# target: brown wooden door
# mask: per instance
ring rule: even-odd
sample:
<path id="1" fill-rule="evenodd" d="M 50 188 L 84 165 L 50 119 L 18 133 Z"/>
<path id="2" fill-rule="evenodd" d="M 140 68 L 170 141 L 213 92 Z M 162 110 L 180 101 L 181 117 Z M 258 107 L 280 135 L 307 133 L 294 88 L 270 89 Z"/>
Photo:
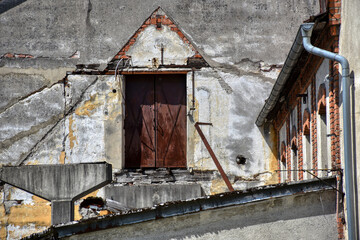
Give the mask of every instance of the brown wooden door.
<path id="1" fill-rule="evenodd" d="M 150 75 L 144 75 L 140 77 L 136 75 L 126 77 L 125 98 L 125 113 L 126 113 L 124 126 L 125 130 L 125 168 L 151 167 L 155 167 L 155 149 L 154 126 L 154 77 Z"/>
<path id="2" fill-rule="evenodd" d="M 125 168 L 131 168 L 156 167 L 186 167 L 186 98 L 185 75 L 131 75 L 126 77 L 126 94 L 125 103 L 126 107 L 125 128 Z"/>
<path id="3" fill-rule="evenodd" d="M 185 75 L 159 75 L 156 80 L 156 87 L 155 91 L 156 95 L 156 138 L 156 163 L 157 167 L 186 167 L 186 98 Z"/>

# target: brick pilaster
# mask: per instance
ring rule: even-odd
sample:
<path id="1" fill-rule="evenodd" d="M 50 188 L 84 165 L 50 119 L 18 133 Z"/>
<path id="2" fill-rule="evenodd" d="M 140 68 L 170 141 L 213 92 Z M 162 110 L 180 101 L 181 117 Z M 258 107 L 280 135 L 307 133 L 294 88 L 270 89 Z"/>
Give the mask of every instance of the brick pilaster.
<path id="1" fill-rule="evenodd" d="M 316 114 L 317 116 L 316 91 L 316 81 L 315 76 L 312 77 L 311 88 L 311 134 L 312 154 L 312 168 L 314 169 L 313 174 L 318 177 L 318 171 L 315 170 L 318 169 L 318 165 L 317 146 L 317 119 Z"/>
<path id="2" fill-rule="evenodd" d="M 286 157 L 287 175 L 287 179 L 290 183 L 291 179 L 291 148 L 290 131 L 290 118 L 289 115 L 286 121 L 286 134 L 287 140 Z"/>
<path id="3" fill-rule="evenodd" d="M 299 98 L 297 106 L 297 121 L 298 119 L 297 126 L 297 130 L 298 130 L 297 134 L 298 152 L 298 171 L 299 169 L 298 176 L 299 180 L 303 180 L 303 171 L 301 171 L 303 168 L 303 143 L 302 138 L 303 134 L 302 117 L 301 102 L 301 98 Z"/>

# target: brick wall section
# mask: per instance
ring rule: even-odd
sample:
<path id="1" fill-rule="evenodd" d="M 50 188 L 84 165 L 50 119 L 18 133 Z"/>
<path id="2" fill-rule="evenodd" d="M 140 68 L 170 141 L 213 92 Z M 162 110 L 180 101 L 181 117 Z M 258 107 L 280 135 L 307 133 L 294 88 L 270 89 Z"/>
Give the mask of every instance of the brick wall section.
<path id="1" fill-rule="evenodd" d="M 331 156 L 332 168 L 341 169 L 340 140 L 340 124 L 339 101 L 340 88 L 339 87 L 339 69 L 340 65 L 336 62 L 330 62 L 329 69 L 333 80 L 329 83 L 329 96 L 330 118 L 331 149 Z M 339 52 L 339 32 L 341 21 L 341 0 L 329 0 L 329 13 L 330 37 L 333 41 L 332 42 L 331 51 L 337 53 Z M 344 230 L 344 216 L 343 195 L 338 192 L 337 195 L 337 210 L 336 208 L 337 216 L 337 221 L 338 239 L 345 239 Z M 337 176 L 339 185 L 337 189 L 342 189 L 342 176 L 340 170 Z"/>
<path id="2" fill-rule="evenodd" d="M 335 62 L 331 62 L 330 68 L 332 75 L 332 80 L 330 84 L 329 98 L 330 106 L 330 123 L 331 145 L 331 149 L 332 163 L 333 167 L 337 169 L 341 168 L 340 144 L 340 122 L 339 99 L 339 95 L 340 91 L 339 84 L 339 64 Z M 334 51 L 335 49 L 338 47 L 334 47 Z"/>
<path id="3" fill-rule="evenodd" d="M 278 162 L 278 170 L 281 170 L 281 164 L 282 164 L 281 162 L 282 148 L 280 140 L 280 135 L 277 131 L 278 135 L 277 133 L 277 143 L 278 143 L 277 145 L 279 150 L 278 153 L 278 159 L 281 159 Z M 277 172 L 279 173 L 278 176 L 278 182 L 281 183 L 281 179 L 282 173 L 281 171 Z"/>
<path id="4" fill-rule="evenodd" d="M 317 137 L 316 116 L 317 112 L 315 78 L 316 72 L 322 62 L 322 58 L 317 57 L 313 55 L 309 55 L 305 65 L 303 65 L 301 73 L 294 79 L 290 79 L 293 83 L 292 88 L 286 93 L 287 99 L 282 103 L 278 103 L 280 107 L 273 119 L 273 123 L 276 130 L 280 131 L 281 127 L 286 123 L 287 129 L 287 151 L 286 162 L 288 170 L 287 180 L 291 180 L 290 168 L 291 158 L 289 118 L 291 109 L 298 105 L 298 149 L 299 169 L 303 167 L 303 149 L 301 138 L 303 131 L 301 124 L 302 118 L 299 112 L 299 99 L 296 98 L 296 94 L 306 92 L 307 87 L 311 84 L 311 94 L 312 98 L 310 113 L 311 111 L 311 140 L 313 160 L 312 162 L 314 170 L 318 168 L 317 149 Z M 329 84 L 329 105 L 330 123 L 331 145 L 331 160 L 333 169 L 340 169 L 337 175 L 339 184 L 338 189 L 342 189 L 341 183 L 342 179 L 340 151 L 340 133 L 339 96 L 340 92 L 339 85 L 339 64 L 335 62 L 330 62 L 329 73 L 332 78 Z M 329 0 L 328 5 L 329 21 L 328 25 L 319 36 L 323 36 L 314 41 L 313 45 L 337 53 L 339 52 L 339 32 L 341 20 L 341 0 Z M 342 193 L 338 193 L 337 202 L 337 215 L 338 239 L 345 239 L 344 232 L 344 218 L 343 197 Z M 301 170 L 299 173 L 299 180 L 304 179 Z M 317 171 L 313 171 L 315 175 L 318 175 Z"/>
<path id="5" fill-rule="evenodd" d="M 311 90 L 311 134 L 312 154 L 312 168 L 314 169 L 313 174 L 318 177 L 318 171 L 315 170 L 318 169 L 317 144 L 317 111 L 316 107 L 317 103 L 316 98 L 316 81 L 315 76 L 312 77 Z"/>
<path id="6" fill-rule="evenodd" d="M 330 61 L 329 71 L 332 79 L 329 85 L 329 97 L 330 119 L 331 148 L 331 156 L 332 168 L 339 169 L 341 168 L 340 141 L 340 113 L 339 109 L 340 105 L 339 101 L 340 89 L 339 82 L 340 76 L 339 71 L 340 65 L 338 62 Z M 340 21 L 341 4 L 341 0 L 330 0 L 329 3 L 329 22 L 330 26 L 333 31 L 330 31 L 329 36 L 332 40 L 331 51 L 337 53 L 339 52 L 339 30 L 341 19 Z"/>
<path id="7" fill-rule="evenodd" d="M 123 47 L 115 56 L 112 60 L 112 62 L 119 59 L 127 59 L 131 56 L 126 55 L 126 53 L 130 48 L 136 42 L 137 38 L 141 32 L 143 32 L 148 26 L 152 25 L 156 26 L 156 28 L 160 30 L 164 24 L 165 25 L 168 26 L 171 30 L 177 33 L 179 37 L 183 40 L 183 42 L 189 45 L 195 53 L 193 57 L 196 58 L 202 58 L 202 57 L 199 53 L 185 36 L 175 24 L 173 20 L 172 20 L 166 15 L 160 15 L 159 12 L 160 8 L 157 8 L 151 15 L 142 25 L 135 33 L 130 39 Z"/>
<path id="8" fill-rule="evenodd" d="M 344 210 L 344 206 L 343 204 L 344 200 L 343 196 L 345 196 L 340 192 L 337 192 L 337 196 L 336 202 L 337 200 L 336 207 L 337 219 L 337 223 L 338 239 L 341 240 L 345 239 L 344 228 L 345 219 Z M 339 171 L 336 178 L 337 178 L 337 189 L 339 189 L 341 191 L 342 188 L 343 190 L 342 181 L 342 173 L 343 172 Z"/>
<path id="9" fill-rule="evenodd" d="M 11 53 L 7 53 L 3 55 L 2 58 L 34 58 L 34 56 L 27 54 L 23 54 Z"/>
<path id="10" fill-rule="evenodd" d="M 287 143 L 286 158 L 287 176 L 287 181 L 290 182 L 291 180 L 291 168 L 292 170 L 291 161 L 291 147 L 290 130 L 290 118 L 288 118 L 286 122 L 286 133 Z"/>
<path id="11" fill-rule="evenodd" d="M 302 118 L 301 99 L 298 99 L 297 112 L 297 121 L 298 119 L 297 127 L 298 131 L 297 134 L 298 152 L 298 170 L 299 170 L 298 174 L 298 178 L 300 181 L 303 180 L 303 171 L 301 171 L 303 168 L 303 143 L 302 139 L 303 133 Z"/>

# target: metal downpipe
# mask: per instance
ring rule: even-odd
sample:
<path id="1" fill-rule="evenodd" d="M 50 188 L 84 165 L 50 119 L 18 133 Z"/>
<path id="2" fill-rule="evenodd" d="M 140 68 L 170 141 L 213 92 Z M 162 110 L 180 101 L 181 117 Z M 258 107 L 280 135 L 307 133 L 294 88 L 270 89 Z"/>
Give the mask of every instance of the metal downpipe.
<path id="1" fill-rule="evenodd" d="M 301 25 L 301 32 L 303 39 L 303 43 L 304 47 L 309 53 L 335 61 L 339 62 L 342 67 L 342 87 L 343 95 L 342 93 L 343 109 L 343 124 L 344 146 L 345 170 L 345 181 L 347 213 L 347 217 L 348 239 L 351 240 L 356 240 L 358 235 L 358 229 L 356 219 L 355 190 L 356 191 L 354 179 L 354 175 L 352 155 L 351 135 L 350 106 L 350 84 L 349 65 L 348 60 L 344 57 L 338 54 L 321 49 L 316 47 L 311 44 L 311 37 L 314 23 L 306 23 Z"/>

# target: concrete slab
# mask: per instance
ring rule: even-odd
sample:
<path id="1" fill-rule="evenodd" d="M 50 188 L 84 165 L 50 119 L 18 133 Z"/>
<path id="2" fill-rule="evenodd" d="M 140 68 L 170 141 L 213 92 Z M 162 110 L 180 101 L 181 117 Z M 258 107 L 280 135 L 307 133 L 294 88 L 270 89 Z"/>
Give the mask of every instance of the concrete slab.
<path id="1" fill-rule="evenodd" d="M 111 199 L 121 203 L 128 208 L 142 208 L 151 207 L 158 204 L 162 203 L 175 201 L 192 199 L 197 198 L 203 196 L 203 192 L 200 184 L 153 184 L 151 185 L 144 185 L 122 186 L 116 186 L 110 185 L 105 187 L 105 196 L 107 199 Z"/>
<path id="2" fill-rule="evenodd" d="M 33 165 L 13 167 L 2 167 L 0 174 L 0 179 L 5 182 L 50 201 L 55 200 L 68 199 L 75 200 L 105 185 L 110 182 L 112 178 L 111 171 L 111 165 L 106 163 L 89 163 L 85 164 L 49 165 Z"/>
<path id="3" fill-rule="evenodd" d="M 9 184 L 48 200 L 52 202 L 52 224 L 58 224 L 73 221 L 74 217 L 73 202 L 83 196 L 111 182 L 112 178 L 112 165 L 101 161 L 101 163 L 88 163 L 78 164 L 56 165 L 32 165 L 13 167 L 4 167 L 0 169 L 0 179 Z"/>

